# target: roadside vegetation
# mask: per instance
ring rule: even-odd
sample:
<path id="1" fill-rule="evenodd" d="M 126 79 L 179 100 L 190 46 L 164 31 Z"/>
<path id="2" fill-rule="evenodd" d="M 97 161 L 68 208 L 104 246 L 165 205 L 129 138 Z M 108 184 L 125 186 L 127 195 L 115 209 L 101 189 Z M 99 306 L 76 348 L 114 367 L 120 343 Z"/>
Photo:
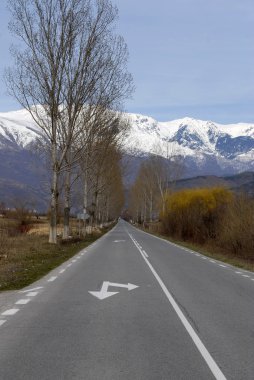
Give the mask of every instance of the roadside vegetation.
<path id="1" fill-rule="evenodd" d="M 124 195 L 122 179 L 121 151 L 124 138 L 129 128 L 129 123 L 123 113 L 124 101 L 132 95 L 134 89 L 132 75 L 127 71 L 128 53 L 127 46 L 122 36 L 118 35 L 116 25 L 118 17 L 118 9 L 108 0 L 97 0 L 93 2 L 89 0 L 8 0 L 11 17 L 9 28 L 19 43 L 11 48 L 15 64 L 6 71 L 5 79 L 9 92 L 29 113 L 40 132 L 41 138 L 37 143 L 42 159 L 42 163 L 48 168 L 49 178 L 45 188 L 45 195 L 49 202 L 50 213 L 49 230 L 49 243 L 57 244 L 57 215 L 60 201 L 64 207 L 63 234 L 65 239 L 69 239 L 70 231 L 71 210 L 74 204 L 83 214 L 82 221 L 88 218 L 91 227 L 99 223 L 108 222 L 120 214 Z M 79 202 L 76 201 L 77 193 L 75 186 L 78 190 Z"/>
<path id="2" fill-rule="evenodd" d="M 123 141 L 129 129 L 129 122 L 123 113 L 124 101 L 130 97 L 134 90 L 132 75 L 127 71 L 128 49 L 124 40 L 117 32 L 118 9 L 108 0 L 97 0 L 93 2 L 89 0 L 7 0 L 11 18 L 9 28 L 18 43 L 10 49 L 14 59 L 13 66 L 6 70 L 5 79 L 9 92 L 29 113 L 34 123 L 40 131 L 40 137 L 31 148 L 36 150 L 41 157 L 41 162 L 47 169 L 48 175 L 40 185 L 48 205 L 47 215 L 43 219 L 33 213 L 37 204 L 28 207 L 25 198 L 7 205 L 0 204 L 0 290 L 18 289 L 33 282 L 89 244 L 103 234 L 120 214 L 124 203 L 122 152 Z M 80 220 L 74 220 L 71 216 L 74 211 Z"/>
<path id="3" fill-rule="evenodd" d="M 53 245 L 48 242 L 48 222 L 47 217 L 40 217 L 40 219 L 32 215 L 27 213 L 24 219 L 20 219 L 18 214 L 13 211 L 0 218 L 0 292 L 4 290 L 13 290 L 22 288 L 37 280 L 62 263 L 70 258 L 84 248 L 100 237 L 111 228 L 112 224 L 102 228 L 93 228 L 90 233 L 80 239 L 78 225 L 76 220 L 71 219 L 71 227 L 72 237 L 67 240 L 61 238 L 63 227 L 62 223 L 58 224 L 58 237 L 57 244 Z"/>
<path id="4" fill-rule="evenodd" d="M 143 181 L 143 174 L 141 170 L 130 193 L 130 214 L 129 218 L 136 224 L 152 233 L 166 238 L 195 250 L 202 252 L 204 254 L 240 267 L 250 270 L 254 270 L 254 199 L 245 194 L 237 194 L 224 187 L 220 187 L 187 189 L 179 191 L 174 191 L 174 184 L 167 182 L 167 187 L 164 191 L 163 198 L 159 194 L 154 193 L 153 205 L 153 210 L 150 206 L 148 194 L 145 193 L 144 181 L 147 181 L 147 175 Z M 149 173 L 150 179 L 153 173 Z"/>

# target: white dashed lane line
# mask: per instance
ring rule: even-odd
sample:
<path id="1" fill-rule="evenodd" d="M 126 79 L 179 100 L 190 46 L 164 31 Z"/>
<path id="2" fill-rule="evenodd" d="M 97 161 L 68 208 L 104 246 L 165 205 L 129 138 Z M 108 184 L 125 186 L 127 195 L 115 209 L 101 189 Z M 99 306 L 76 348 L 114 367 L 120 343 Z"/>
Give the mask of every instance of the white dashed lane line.
<path id="1" fill-rule="evenodd" d="M 51 282 L 52 282 L 56 280 L 57 278 L 57 276 L 53 276 L 51 277 L 46 281 Z"/>
<path id="2" fill-rule="evenodd" d="M 134 239 L 133 240 L 137 246 L 143 253 L 146 258 L 150 258 L 149 257 L 145 250 L 141 248 L 143 247 Z"/>
<path id="3" fill-rule="evenodd" d="M 196 252 L 185 248 L 177 245 L 173 243 L 168 243 L 187 252 L 194 254 L 195 256 L 200 258 L 204 260 L 208 260 L 209 262 L 214 264 L 222 268 L 224 268 L 234 272 L 237 274 L 242 276 L 243 277 L 248 278 L 252 281 L 254 281 L 254 278 L 252 278 L 253 274 L 251 272 L 250 276 L 249 274 L 245 274 L 243 273 L 247 271 L 235 271 L 235 269 L 229 265 L 225 265 L 220 263 L 220 262 L 213 260 Z M 134 238 L 132 239 L 137 243 L 138 247 L 140 245 L 136 242 Z"/>
<path id="4" fill-rule="evenodd" d="M 218 266 L 219 267 L 227 269 L 230 271 L 235 272 L 235 273 L 251 280 L 252 281 L 254 281 L 253 275 L 252 273 L 248 274 L 245 274 L 243 273 L 247 271 L 235 271 L 234 267 L 232 267 L 229 265 L 225 265 L 219 262 L 202 255 L 196 252 L 180 246 L 176 244 L 169 242 L 164 239 L 163 239 L 156 237 L 157 239 L 165 241 L 172 246 L 174 246 L 181 249 L 182 250 L 192 254 L 201 259 L 206 260 Z M 149 257 L 145 251 L 142 248 L 135 238 L 127 231 L 126 231 L 129 235 L 133 241 L 137 246 L 140 249 L 142 249 L 142 251 L 146 258 L 148 258 Z"/>
<path id="5" fill-rule="evenodd" d="M 207 258 L 209 262 L 215 264 L 220 267 L 223 268 L 227 269 L 233 272 L 235 272 L 235 274 L 241 275 L 243 277 L 248 278 L 252 281 L 254 281 L 254 278 L 252 278 L 252 273 L 251 275 L 245 274 L 244 275 L 244 271 L 235 271 L 235 269 L 229 265 L 225 265 L 220 263 L 217 261 L 210 259 L 195 252 L 188 250 L 187 251 L 194 254 L 196 256 L 204 260 L 207 260 Z M 185 248 L 184 248 L 183 249 L 185 252 L 186 250 Z"/>
<path id="6" fill-rule="evenodd" d="M 43 289 L 43 287 L 41 286 L 39 287 L 38 287 L 30 289 L 19 291 L 19 293 L 24 293 L 31 292 L 37 290 Z"/>
<path id="7" fill-rule="evenodd" d="M 14 309 L 9 309 L 2 313 L 1 315 L 6 316 L 10 316 L 16 314 L 19 310 L 20 309 L 16 309 L 12 308 Z"/>
<path id="8" fill-rule="evenodd" d="M 16 302 L 15 303 L 15 304 L 20 305 L 24 305 L 30 302 L 30 299 L 28 298 L 26 299 L 21 299 Z"/>
<path id="9" fill-rule="evenodd" d="M 25 295 L 28 297 L 34 297 L 39 293 L 37 292 L 29 292 L 29 293 Z"/>
<path id="10" fill-rule="evenodd" d="M 202 258 L 200 259 L 206 260 L 221 267 L 229 270 L 243 276 L 244 277 L 248 278 L 252 281 L 254 281 L 253 275 L 254 275 L 253 273 L 246 271 L 235 271 L 235 269 L 233 266 L 220 264 L 220 262 L 211 259 L 207 260 L 208 258 L 196 252 L 176 244 L 168 241 L 168 240 L 157 237 L 143 231 L 139 231 L 147 235 L 151 236 L 168 244 L 184 251 L 191 253 L 197 257 Z M 126 231 L 134 242 L 138 244 L 139 244 L 131 234 L 126 230 Z M 246 272 L 251 274 L 249 275 L 244 275 L 243 272 Z"/>
<path id="11" fill-rule="evenodd" d="M 189 335 L 207 364 L 214 376 L 218 380 L 226 380 L 224 375 L 216 363 L 195 331 L 185 316 L 173 297 L 152 265 L 146 257 L 145 257 L 143 252 L 138 246 L 130 234 L 129 235 L 137 248 L 147 265 L 150 269 L 153 275 L 157 281 L 168 300 L 170 304 L 173 308 Z"/>
<path id="12" fill-rule="evenodd" d="M 146 258 L 150 258 L 149 257 L 145 250 L 142 250 Z"/>
<path id="13" fill-rule="evenodd" d="M 24 290 L 22 290 L 18 292 L 24 294 L 27 298 L 17 300 L 14 305 L 24 305 L 28 304 L 31 300 L 31 297 L 33 297 L 37 296 L 39 292 L 35 290 L 39 290 L 43 289 L 43 285 L 38 287 Z M 59 271 L 59 275 L 65 272 L 67 268 L 71 267 L 73 263 L 74 263 L 87 253 L 87 250 L 86 250 L 82 252 L 74 259 L 64 268 Z M 3 316 L 11 316 L 16 314 L 20 309 L 14 308 L 7 310 L 0 314 Z M 51 282 L 55 281 L 58 277 L 56 276 L 51 276 L 47 281 L 47 282 Z M 0 326 L 2 326 L 7 320 L 5 319 L 0 319 Z"/>

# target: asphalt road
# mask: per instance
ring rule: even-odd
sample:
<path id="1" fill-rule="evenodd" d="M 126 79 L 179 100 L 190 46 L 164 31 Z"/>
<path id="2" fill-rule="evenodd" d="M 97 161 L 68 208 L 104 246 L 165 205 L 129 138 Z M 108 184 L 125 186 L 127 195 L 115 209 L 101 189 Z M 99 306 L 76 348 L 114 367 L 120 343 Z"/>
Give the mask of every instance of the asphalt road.
<path id="1" fill-rule="evenodd" d="M 115 228 L 90 247 L 56 269 L 39 281 L 20 292 L 13 293 L 0 302 L 0 380 L 73 379 L 98 380 L 148 380 L 175 379 L 198 380 L 221 379 L 254 380 L 254 275 L 179 247 L 140 231 L 121 220 Z"/>

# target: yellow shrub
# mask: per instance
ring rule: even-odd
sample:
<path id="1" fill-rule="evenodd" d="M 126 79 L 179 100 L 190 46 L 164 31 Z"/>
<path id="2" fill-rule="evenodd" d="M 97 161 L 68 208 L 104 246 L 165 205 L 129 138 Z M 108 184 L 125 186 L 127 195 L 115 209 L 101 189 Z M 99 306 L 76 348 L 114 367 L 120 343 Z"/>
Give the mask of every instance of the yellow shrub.
<path id="1" fill-rule="evenodd" d="M 223 212 L 228 205 L 233 201 L 233 194 L 228 190 L 221 187 L 216 187 L 214 188 L 202 188 L 181 190 L 170 195 L 168 194 L 165 195 L 165 209 L 164 214 L 161 212 L 161 217 L 165 230 L 173 235 L 183 239 L 190 239 L 201 242 L 210 237 L 214 237 L 216 233 L 216 228 Z"/>

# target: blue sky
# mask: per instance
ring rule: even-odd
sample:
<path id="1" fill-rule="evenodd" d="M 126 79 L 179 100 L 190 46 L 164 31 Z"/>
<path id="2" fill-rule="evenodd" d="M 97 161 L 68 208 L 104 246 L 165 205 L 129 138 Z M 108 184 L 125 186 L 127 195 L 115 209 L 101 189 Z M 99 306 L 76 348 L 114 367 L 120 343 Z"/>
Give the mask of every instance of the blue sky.
<path id="1" fill-rule="evenodd" d="M 133 98 L 126 102 L 126 110 L 130 112 L 142 113 L 163 121 L 187 116 L 224 123 L 237 122 L 254 122 L 254 0 L 113 0 L 119 9 L 118 29 L 127 42 L 130 54 L 129 69 L 133 73 L 136 89 Z M 6 0 L 0 0 L 0 44 L 1 48 L 0 67 L 0 74 L 3 75 L 4 67 L 10 63 L 9 47 L 11 38 L 7 29 L 8 13 L 5 8 Z M 0 111 L 6 111 L 20 108 L 16 102 L 5 94 L 4 82 L 0 84 Z"/>

